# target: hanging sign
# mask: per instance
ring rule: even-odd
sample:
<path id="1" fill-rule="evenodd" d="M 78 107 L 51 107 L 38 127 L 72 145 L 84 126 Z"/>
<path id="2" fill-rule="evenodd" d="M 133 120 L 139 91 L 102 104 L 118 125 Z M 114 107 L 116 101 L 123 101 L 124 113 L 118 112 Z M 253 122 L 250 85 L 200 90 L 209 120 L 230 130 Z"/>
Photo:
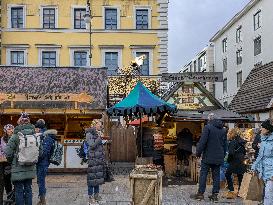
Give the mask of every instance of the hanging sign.
<path id="1" fill-rule="evenodd" d="M 93 102 L 93 97 L 87 94 L 88 93 L 72 94 L 67 93 L 65 94 L 12 94 L 14 93 L 10 94 L 0 93 L 0 104 L 6 101 L 10 101 L 17 102 L 19 101 L 34 102 L 48 101 L 53 102 L 74 102 L 85 103 L 89 103 Z"/>
<path id="2" fill-rule="evenodd" d="M 161 80 L 163 81 L 170 82 L 223 82 L 223 73 L 221 72 L 186 72 L 184 73 L 163 73 L 162 76 Z"/>

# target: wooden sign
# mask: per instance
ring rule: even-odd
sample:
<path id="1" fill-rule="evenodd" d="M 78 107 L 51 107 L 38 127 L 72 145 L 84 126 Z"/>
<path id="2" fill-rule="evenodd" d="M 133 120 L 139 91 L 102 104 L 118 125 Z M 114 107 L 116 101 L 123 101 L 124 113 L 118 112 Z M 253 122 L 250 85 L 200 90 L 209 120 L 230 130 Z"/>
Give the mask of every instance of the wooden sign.
<path id="1" fill-rule="evenodd" d="M 93 102 L 94 98 L 86 93 L 74 94 L 69 93 L 65 94 L 64 93 L 60 94 L 12 94 L 14 93 L 8 94 L 4 93 L 0 93 L 0 104 L 6 101 L 11 101 L 16 102 L 20 101 L 39 102 L 43 101 L 58 102 L 72 102 L 85 103 L 89 103 Z"/>
<path id="2" fill-rule="evenodd" d="M 187 72 L 183 73 L 163 73 L 162 76 L 161 80 L 167 82 L 223 82 L 223 73 L 221 72 Z"/>

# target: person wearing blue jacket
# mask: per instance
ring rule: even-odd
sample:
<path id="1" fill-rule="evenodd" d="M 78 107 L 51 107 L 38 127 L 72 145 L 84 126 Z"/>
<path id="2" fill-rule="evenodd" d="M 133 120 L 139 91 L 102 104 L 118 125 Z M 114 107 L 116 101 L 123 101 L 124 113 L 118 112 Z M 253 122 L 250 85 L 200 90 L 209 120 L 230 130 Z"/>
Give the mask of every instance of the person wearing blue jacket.
<path id="1" fill-rule="evenodd" d="M 37 165 L 37 181 L 39 188 L 39 201 L 37 205 L 46 205 L 46 186 L 45 179 L 47 174 L 48 168 L 50 164 L 50 158 L 52 154 L 54 147 L 55 142 L 57 133 L 57 130 L 51 129 L 49 129 L 43 133 L 43 140 L 41 141 L 42 149 L 42 153 L 39 157 L 39 159 Z"/>
<path id="2" fill-rule="evenodd" d="M 264 201 L 263 205 L 273 205 L 273 121 L 270 119 L 265 120 L 261 125 L 261 143 L 259 152 L 258 156 L 256 160 L 252 166 L 252 170 L 253 170 L 259 173 L 260 178 L 262 178 L 265 184 Z"/>

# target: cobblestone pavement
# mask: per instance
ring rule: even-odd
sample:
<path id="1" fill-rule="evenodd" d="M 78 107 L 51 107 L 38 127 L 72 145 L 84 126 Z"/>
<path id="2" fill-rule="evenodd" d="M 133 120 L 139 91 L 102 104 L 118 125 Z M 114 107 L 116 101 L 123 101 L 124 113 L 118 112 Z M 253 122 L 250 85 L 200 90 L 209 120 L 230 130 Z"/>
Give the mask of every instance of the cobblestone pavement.
<path id="1" fill-rule="evenodd" d="M 47 205 L 87 205 L 87 197 L 86 175 L 51 175 L 47 177 Z M 129 181 L 128 176 L 115 176 L 115 181 L 102 185 L 100 190 L 102 198 L 105 201 L 101 204 L 114 205 L 130 205 L 130 185 Z M 196 185 L 171 185 L 167 187 L 163 187 L 163 205 L 206 205 L 213 204 L 208 201 L 207 196 L 205 201 L 201 202 L 197 202 L 190 199 L 190 194 L 194 193 L 196 189 Z M 248 202 L 243 202 L 239 199 L 235 200 L 226 200 L 221 197 L 219 204 L 245 204 L 254 205 L 255 203 Z M 34 199 L 33 204 L 37 204 L 37 188 L 36 181 L 33 181 L 33 187 Z M 208 187 L 208 191 L 211 189 Z"/>

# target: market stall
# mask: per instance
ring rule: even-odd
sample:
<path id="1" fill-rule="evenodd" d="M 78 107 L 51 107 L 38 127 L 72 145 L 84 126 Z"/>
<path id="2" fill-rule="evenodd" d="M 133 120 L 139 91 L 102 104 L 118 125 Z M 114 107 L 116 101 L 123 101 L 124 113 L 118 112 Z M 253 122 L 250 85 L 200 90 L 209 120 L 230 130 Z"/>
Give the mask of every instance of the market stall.
<path id="1" fill-rule="evenodd" d="M 76 153 L 76 148 L 79 148 L 84 135 L 84 127 L 90 124 L 93 119 L 101 118 L 107 103 L 107 76 L 105 68 L 77 68 L 61 67 L 55 68 L 23 67 L 1 66 L 0 69 L 1 82 L 0 95 L 0 128 L 9 123 L 16 125 L 21 112 L 26 112 L 30 114 L 31 123 L 35 124 L 36 121 L 41 118 L 45 120 L 47 128 L 58 130 L 58 141 L 64 145 L 64 150 L 63 161 L 61 165 L 57 167 L 50 167 L 62 172 L 84 168 L 85 166 L 81 165 L 81 160 Z"/>

